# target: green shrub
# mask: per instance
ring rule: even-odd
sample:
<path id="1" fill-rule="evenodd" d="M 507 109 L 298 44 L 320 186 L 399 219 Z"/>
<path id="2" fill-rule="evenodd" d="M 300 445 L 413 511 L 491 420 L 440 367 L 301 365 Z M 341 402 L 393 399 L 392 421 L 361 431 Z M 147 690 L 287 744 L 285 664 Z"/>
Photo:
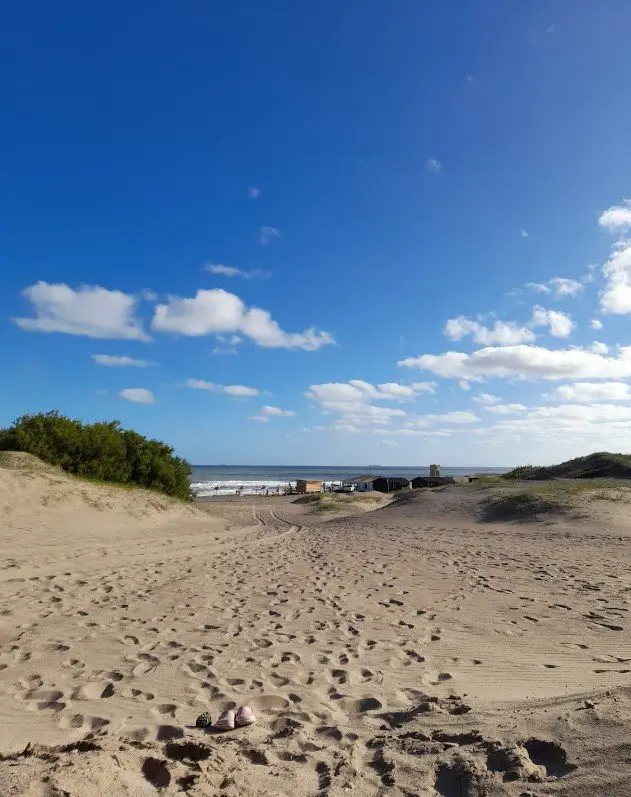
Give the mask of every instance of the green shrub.
<path id="1" fill-rule="evenodd" d="M 119 421 L 101 422 L 86 424 L 66 417 L 55 411 L 21 416 L 9 428 L 0 430 L 0 451 L 24 451 L 77 476 L 111 482 L 136 485 L 157 490 L 184 500 L 191 499 L 189 480 L 192 469 L 187 461 L 174 455 L 172 447 L 156 440 L 151 440 L 133 431 L 123 429 Z"/>

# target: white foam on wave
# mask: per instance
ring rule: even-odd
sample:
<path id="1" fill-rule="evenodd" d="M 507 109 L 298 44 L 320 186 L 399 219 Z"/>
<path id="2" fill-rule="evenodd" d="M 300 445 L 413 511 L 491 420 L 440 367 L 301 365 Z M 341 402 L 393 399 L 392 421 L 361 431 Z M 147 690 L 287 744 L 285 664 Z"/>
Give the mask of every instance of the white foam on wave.
<path id="1" fill-rule="evenodd" d="M 283 493 L 289 486 L 295 487 L 296 481 L 284 482 L 279 482 L 275 480 L 209 480 L 191 484 L 191 489 L 197 497 L 201 497 L 219 495 L 227 495 L 239 493 L 246 495 L 265 494 L 266 491 L 277 493 Z"/>

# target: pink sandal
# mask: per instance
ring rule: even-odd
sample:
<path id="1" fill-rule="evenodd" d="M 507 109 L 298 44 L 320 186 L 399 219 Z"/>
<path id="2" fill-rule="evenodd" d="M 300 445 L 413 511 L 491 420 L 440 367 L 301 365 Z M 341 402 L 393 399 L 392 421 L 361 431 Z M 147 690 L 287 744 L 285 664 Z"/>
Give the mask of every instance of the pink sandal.
<path id="1" fill-rule="evenodd" d="M 237 711 L 235 722 L 238 727 L 248 726 L 253 724 L 257 721 L 254 713 L 252 709 L 248 706 L 243 706 Z"/>
<path id="2" fill-rule="evenodd" d="M 232 709 L 222 712 L 213 729 L 222 731 L 227 730 L 233 730 L 235 727 L 235 713 Z"/>

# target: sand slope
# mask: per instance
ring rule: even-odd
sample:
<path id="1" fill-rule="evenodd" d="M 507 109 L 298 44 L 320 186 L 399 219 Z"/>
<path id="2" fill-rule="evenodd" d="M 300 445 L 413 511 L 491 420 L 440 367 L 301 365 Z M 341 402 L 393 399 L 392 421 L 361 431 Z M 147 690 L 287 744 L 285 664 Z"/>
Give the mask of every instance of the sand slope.
<path id="1" fill-rule="evenodd" d="M 1 503 L 12 508 L 2 516 L 3 567 L 1 571 L 0 660 L 0 793 L 4 795 L 234 795 L 422 795 L 448 797 L 492 795 L 628 795 L 631 791 L 626 749 L 631 741 L 631 643 L 628 632 L 630 536 L 613 519 L 605 529 L 587 523 L 481 524 L 472 491 L 454 490 L 447 495 L 428 495 L 357 517 L 324 521 L 278 498 L 212 503 L 207 514 L 171 506 L 147 519 L 129 519 L 123 508 L 130 495 L 109 497 L 117 505 L 99 510 L 71 496 L 72 514 L 32 501 L 32 518 L 16 498 L 43 488 L 37 476 L 0 471 L 11 486 Z M 218 711 L 247 702 L 258 712 L 257 726 L 217 736 L 191 727 L 201 710 Z"/>

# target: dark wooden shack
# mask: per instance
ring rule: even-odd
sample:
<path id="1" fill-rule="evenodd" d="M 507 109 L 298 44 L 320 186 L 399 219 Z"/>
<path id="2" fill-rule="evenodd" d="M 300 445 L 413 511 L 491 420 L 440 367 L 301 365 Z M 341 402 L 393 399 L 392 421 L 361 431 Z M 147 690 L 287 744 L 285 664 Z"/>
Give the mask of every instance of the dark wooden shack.
<path id="1" fill-rule="evenodd" d="M 454 477 L 431 477 L 419 476 L 411 480 L 411 487 L 415 489 L 437 487 L 455 483 Z"/>
<path id="2" fill-rule="evenodd" d="M 373 490 L 378 491 L 383 493 L 387 493 L 403 489 L 409 487 L 409 479 L 402 477 L 379 477 L 373 480 Z"/>

